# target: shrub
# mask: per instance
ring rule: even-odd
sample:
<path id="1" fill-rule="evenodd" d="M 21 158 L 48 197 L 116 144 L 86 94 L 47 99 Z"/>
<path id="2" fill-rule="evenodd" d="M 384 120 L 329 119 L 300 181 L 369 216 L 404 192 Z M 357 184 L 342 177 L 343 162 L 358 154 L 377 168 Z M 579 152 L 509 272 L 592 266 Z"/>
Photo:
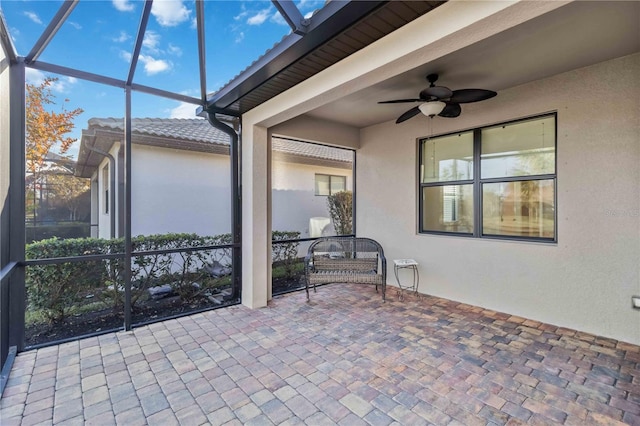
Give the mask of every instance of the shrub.
<path id="1" fill-rule="evenodd" d="M 88 293 L 98 288 L 104 280 L 104 269 L 101 261 L 83 261 L 46 265 L 34 265 L 26 268 L 26 287 L 29 305 L 34 309 L 41 311 L 44 317 L 50 322 L 61 322 L 68 316 L 71 310 L 82 302 Z M 104 253 L 104 240 L 85 238 L 61 240 L 54 238 L 26 245 L 26 255 L 29 259 L 79 256 Z"/>
<path id="2" fill-rule="evenodd" d="M 299 242 L 295 241 L 280 243 L 277 241 L 288 240 L 294 240 L 300 238 L 300 232 L 296 231 L 272 231 L 272 263 L 279 263 L 284 266 L 285 272 L 285 276 L 288 278 L 292 278 L 295 273 L 295 265 L 297 261 Z"/>
<path id="3" fill-rule="evenodd" d="M 352 234 L 352 218 L 353 216 L 352 191 L 341 191 L 327 197 L 327 201 L 329 213 L 334 225 L 337 235 L 348 235 Z"/>

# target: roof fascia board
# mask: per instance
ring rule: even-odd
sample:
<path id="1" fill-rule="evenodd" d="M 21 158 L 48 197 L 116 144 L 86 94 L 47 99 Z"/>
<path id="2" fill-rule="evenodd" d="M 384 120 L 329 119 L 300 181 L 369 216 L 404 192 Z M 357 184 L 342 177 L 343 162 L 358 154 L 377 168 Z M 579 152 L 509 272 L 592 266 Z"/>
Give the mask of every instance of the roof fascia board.
<path id="1" fill-rule="evenodd" d="M 208 98 L 207 105 L 222 109 L 226 108 L 272 77 L 347 28 L 352 24 L 387 2 L 387 0 L 365 1 L 356 1 L 352 0 L 347 2 L 337 1 L 331 1 L 321 9 L 312 17 L 307 33 L 303 37 L 292 33 L 284 39 L 224 87 Z"/>
<path id="2" fill-rule="evenodd" d="M 25 59 L 25 63 L 28 64 L 36 60 L 44 50 L 71 13 L 77 4 L 79 0 L 66 0 L 61 6 L 31 50 Z"/>

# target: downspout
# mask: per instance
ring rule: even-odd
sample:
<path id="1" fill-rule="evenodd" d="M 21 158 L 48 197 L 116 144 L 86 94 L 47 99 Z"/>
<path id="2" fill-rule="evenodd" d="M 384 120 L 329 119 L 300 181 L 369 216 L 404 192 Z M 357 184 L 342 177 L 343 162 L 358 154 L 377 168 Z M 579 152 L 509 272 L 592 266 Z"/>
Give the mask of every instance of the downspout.
<path id="1" fill-rule="evenodd" d="M 116 196 L 115 192 L 116 172 L 115 168 L 116 162 L 114 157 L 109 153 L 101 150 L 88 144 L 86 146 L 90 151 L 95 152 L 100 155 L 107 157 L 109 160 L 109 173 L 110 171 L 109 193 L 110 197 L 109 198 L 110 208 L 109 212 L 110 216 L 110 238 L 115 239 L 116 218 L 115 211 L 115 204 Z M 97 198 L 100 199 L 100 193 Z"/>
<path id="2" fill-rule="evenodd" d="M 242 268 L 241 243 L 241 198 L 240 163 L 239 139 L 238 134 L 234 129 L 218 120 L 215 112 L 211 111 L 205 110 L 207 119 L 212 126 L 228 135 L 231 139 L 230 143 L 231 177 L 232 188 L 231 195 L 232 217 L 232 242 L 233 246 L 232 251 L 232 300 L 239 300 L 241 296 L 241 272 Z"/>

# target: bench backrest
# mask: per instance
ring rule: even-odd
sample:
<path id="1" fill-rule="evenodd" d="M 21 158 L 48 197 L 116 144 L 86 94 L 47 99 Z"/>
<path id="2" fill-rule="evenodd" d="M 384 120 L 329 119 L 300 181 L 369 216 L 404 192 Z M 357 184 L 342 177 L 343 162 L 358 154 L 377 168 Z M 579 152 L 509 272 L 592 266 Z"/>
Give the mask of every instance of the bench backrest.
<path id="1" fill-rule="evenodd" d="M 308 250 L 307 258 L 313 261 L 314 270 L 340 270 L 363 271 L 378 271 L 378 259 L 384 259 L 384 253 L 380 244 L 373 240 L 368 238 L 344 237 L 323 237 L 312 243 Z"/>

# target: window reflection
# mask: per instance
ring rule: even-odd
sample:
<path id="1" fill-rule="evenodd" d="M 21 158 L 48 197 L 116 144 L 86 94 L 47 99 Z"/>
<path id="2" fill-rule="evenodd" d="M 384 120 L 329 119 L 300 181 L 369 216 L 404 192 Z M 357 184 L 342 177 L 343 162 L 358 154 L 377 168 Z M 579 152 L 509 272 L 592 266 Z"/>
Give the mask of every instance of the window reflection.
<path id="1" fill-rule="evenodd" d="M 424 207 L 423 216 L 423 221 L 424 231 L 446 232 L 465 233 L 469 234 L 473 233 L 473 185 L 446 185 L 442 186 L 423 187 L 423 203 Z"/>
<path id="2" fill-rule="evenodd" d="M 436 139 L 428 139 L 422 142 L 422 148 L 421 179 L 423 183 L 466 180 L 473 179 L 473 132 L 467 132 L 438 138 Z"/>
<path id="3" fill-rule="evenodd" d="M 551 174 L 555 173 L 555 117 L 547 117 L 547 118 L 521 122 L 508 125 L 483 129 L 482 134 L 481 174 L 483 179 L 488 178 Z"/>
<path id="4" fill-rule="evenodd" d="M 554 238 L 555 199 L 553 179 L 546 180 L 533 180 L 483 184 L 483 235 L 495 235 L 546 238 Z"/>

